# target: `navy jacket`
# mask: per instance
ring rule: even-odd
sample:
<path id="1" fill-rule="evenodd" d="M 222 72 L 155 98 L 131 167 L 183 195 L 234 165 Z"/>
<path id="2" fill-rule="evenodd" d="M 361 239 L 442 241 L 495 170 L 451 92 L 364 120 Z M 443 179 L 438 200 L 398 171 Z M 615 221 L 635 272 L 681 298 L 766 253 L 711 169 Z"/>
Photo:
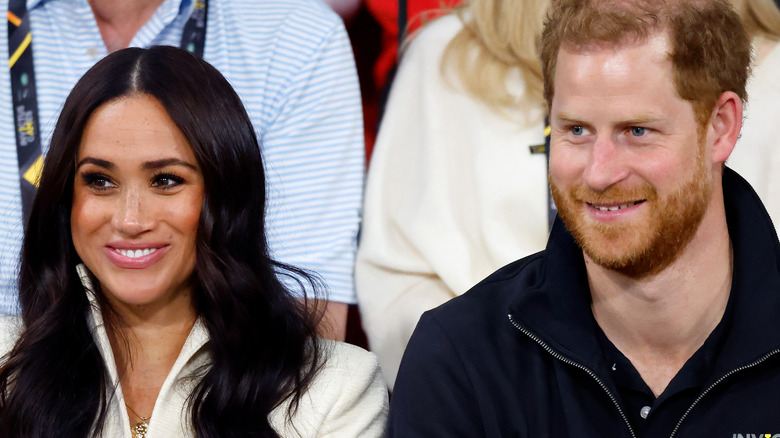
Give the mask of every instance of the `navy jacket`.
<path id="1" fill-rule="evenodd" d="M 513 263 L 496 272 L 463 295 L 423 315 L 405 352 L 392 398 L 388 437 L 635 437 L 640 435 L 630 426 L 595 334 L 582 252 L 558 219 L 551 233 L 546 250 Z M 726 168 L 723 181 L 728 226 L 734 252 L 734 268 L 731 294 L 729 300 L 730 324 L 712 372 L 697 399 L 673 415 L 661 409 L 649 415 L 643 437 L 718 437 L 729 438 L 780 435 L 780 244 L 767 213 L 752 188 L 734 172 Z"/>

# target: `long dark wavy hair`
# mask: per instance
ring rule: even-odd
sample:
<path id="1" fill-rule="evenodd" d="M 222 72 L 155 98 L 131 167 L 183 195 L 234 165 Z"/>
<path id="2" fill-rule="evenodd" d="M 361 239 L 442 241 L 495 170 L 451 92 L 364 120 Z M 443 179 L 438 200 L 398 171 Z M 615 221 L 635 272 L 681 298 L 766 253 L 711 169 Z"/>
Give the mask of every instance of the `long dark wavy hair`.
<path id="1" fill-rule="evenodd" d="M 123 96 L 145 94 L 158 99 L 189 142 L 203 174 L 205 192 L 197 233 L 197 258 L 194 274 L 194 307 L 211 336 L 207 345 L 213 360 L 189 399 L 190 416 L 196 437 L 278 437 L 268 422 L 268 414 L 284 400 L 291 399 L 288 420 L 325 359 L 316 342 L 316 320 L 313 308 L 292 295 L 277 277 L 286 274 L 302 286 L 313 279 L 300 270 L 275 262 L 270 258 L 264 228 L 265 178 L 256 134 L 241 101 L 225 78 L 209 64 L 178 48 L 155 47 L 148 49 L 131 48 L 115 52 L 97 63 L 75 86 L 66 101 L 54 132 L 23 243 L 19 283 L 23 333 L 0 369 L 0 437 L 78 437 L 99 436 L 107 413 L 112 382 L 107 381 L 104 363 L 86 321 L 90 305 L 74 267 L 81 262 L 72 244 L 70 221 L 76 158 L 84 128 L 93 111 L 107 102 Z"/>

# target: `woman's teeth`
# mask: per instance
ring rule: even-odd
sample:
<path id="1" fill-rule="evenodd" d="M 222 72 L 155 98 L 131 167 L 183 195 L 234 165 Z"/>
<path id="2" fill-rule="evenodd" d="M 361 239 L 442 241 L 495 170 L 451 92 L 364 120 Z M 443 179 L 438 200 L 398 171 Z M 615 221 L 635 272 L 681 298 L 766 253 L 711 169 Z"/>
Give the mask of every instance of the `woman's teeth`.
<path id="1" fill-rule="evenodd" d="M 131 258 L 138 258 L 143 256 L 148 255 L 156 251 L 156 248 L 149 248 L 145 249 L 130 250 L 118 249 L 114 250 L 123 256 Z"/>

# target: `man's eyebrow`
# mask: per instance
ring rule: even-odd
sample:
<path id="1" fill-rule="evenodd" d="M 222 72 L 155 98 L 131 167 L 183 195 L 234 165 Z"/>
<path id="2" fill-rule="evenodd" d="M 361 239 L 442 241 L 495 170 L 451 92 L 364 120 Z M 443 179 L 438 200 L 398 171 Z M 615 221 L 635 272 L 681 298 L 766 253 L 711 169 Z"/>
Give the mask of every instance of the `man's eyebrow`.
<path id="1" fill-rule="evenodd" d="M 658 121 L 661 118 L 651 115 L 641 115 L 634 118 L 624 120 L 617 123 L 617 125 L 624 126 L 628 126 L 641 125 Z"/>
<path id="2" fill-rule="evenodd" d="M 554 118 L 556 120 L 560 121 L 573 123 L 584 124 L 580 119 L 568 113 L 564 112 L 559 112 L 561 113 L 556 114 Z"/>
<path id="3" fill-rule="evenodd" d="M 143 170 L 150 170 L 157 169 L 169 166 L 183 166 L 191 169 L 197 171 L 197 167 L 192 164 L 182 160 L 175 158 L 169 158 L 157 160 L 144 162 L 142 166 Z"/>
<path id="4" fill-rule="evenodd" d="M 78 162 L 76 166 L 76 170 L 85 164 L 91 164 L 108 169 L 109 170 L 113 169 L 116 166 L 111 162 L 106 160 L 90 157 L 86 157 Z"/>
<path id="5" fill-rule="evenodd" d="M 649 114 L 639 115 L 639 116 L 618 121 L 614 123 L 614 125 L 621 126 L 628 126 L 641 125 L 658 121 L 662 118 Z M 588 124 L 579 118 L 564 112 L 562 112 L 557 114 L 554 118 L 559 121 L 579 124 L 588 125 Z"/>

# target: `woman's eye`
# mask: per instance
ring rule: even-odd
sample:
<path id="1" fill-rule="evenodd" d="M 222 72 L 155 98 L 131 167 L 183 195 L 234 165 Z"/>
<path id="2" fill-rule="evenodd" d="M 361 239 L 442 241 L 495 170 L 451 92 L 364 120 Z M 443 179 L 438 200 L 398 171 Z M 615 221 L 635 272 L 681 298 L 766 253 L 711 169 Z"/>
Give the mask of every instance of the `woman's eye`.
<path id="1" fill-rule="evenodd" d="M 646 129 L 642 127 L 631 127 L 631 134 L 636 137 L 638 137 L 642 136 L 646 134 Z"/>
<path id="2" fill-rule="evenodd" d="M 182 178 L 175 175 L 166 173 L 164 174 L 156 175 L 152 181 L 152 186 L 157 188 L 168 189 L 175 187 L 183 183 L 184 180 Z"/>
<path id="3" fill-rule="evenodd" d="M 108 177 L 102 174 L 98 173 L 86 173 L 81 175 L 81 177 L 85 185 L 93 189 L 98 190 L 106 190 L 117 186 L 108 178 Z"/>

